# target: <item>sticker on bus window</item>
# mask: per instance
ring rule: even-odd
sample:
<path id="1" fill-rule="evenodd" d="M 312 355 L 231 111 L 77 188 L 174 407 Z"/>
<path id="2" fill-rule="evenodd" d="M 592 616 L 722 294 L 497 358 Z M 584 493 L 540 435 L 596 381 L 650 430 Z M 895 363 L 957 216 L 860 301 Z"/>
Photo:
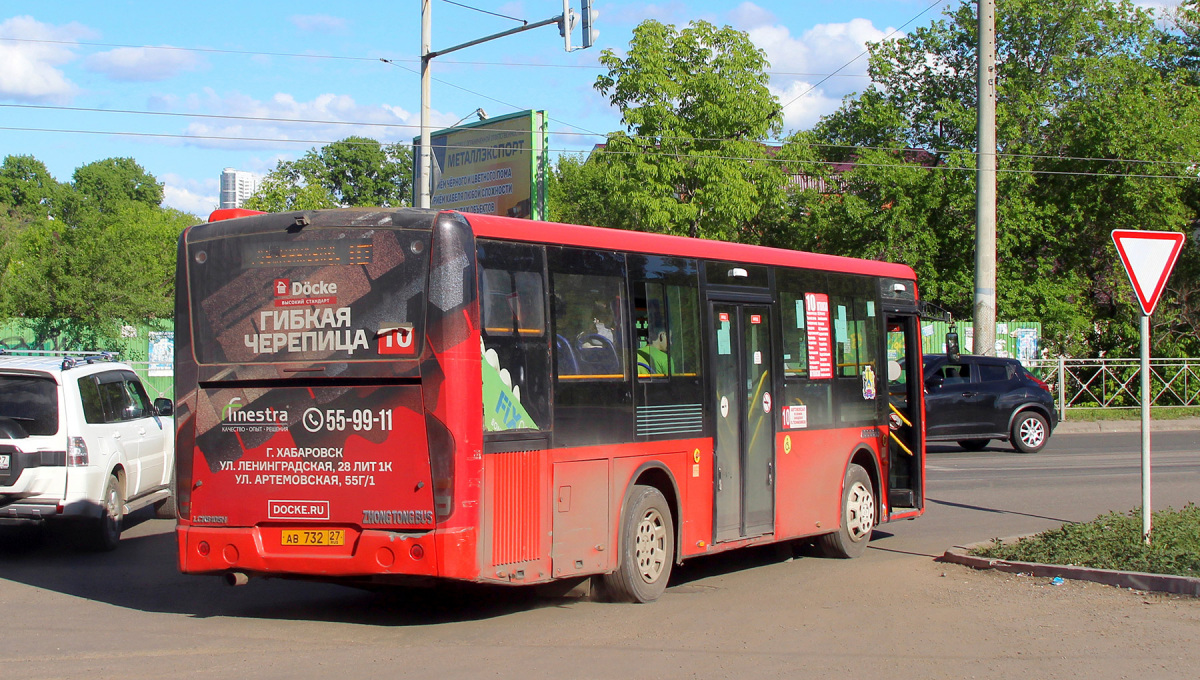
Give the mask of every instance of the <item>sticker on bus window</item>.
<path id="1" fill-rule="evenodd" d="M 864 400 L 872 400 L 876 398 L 876 380 L 874 371 L 872 367 L 868 365 L 863 367 L 862 372 L 862 394 Z"/>
<path id="2" fill-rule="evenodd" d="M 726 323 L 717 329 L 717 347 L 719 355 L 731 355 L 731 342 L 730 329 L 728 323 Z"/>
<path id="3" fill-rule="evenodd" d="M 761 324 L 762 320 L 761 315 L 753 314 L 750 317 L 750 322 L 754 325 Z"/>
<path id="4" fill-rule="evenodd" d="M 782 411 L 783 423 L 784 427 L 790 429 L 800 429 L 807 428 L 808 424 L 807 419 L 807 405 L 791 405 L 783 407 Z"/>
<path id="5" fill-rule="evenodd" d="M 833 377 L 833 357 L 828 296 L 825 294 L 805 293 L 805 315 L 808 328 L 807 341 L 810 360 L 810 379 L 828 379 Z"/>
<path id="6" fill-rule="evenodd" d="M 415 335 L 412 324 L 398 324 L 390 326 L 381 326 L 377 333 L 378 355 L 412 355 L 416 353 Z"/>

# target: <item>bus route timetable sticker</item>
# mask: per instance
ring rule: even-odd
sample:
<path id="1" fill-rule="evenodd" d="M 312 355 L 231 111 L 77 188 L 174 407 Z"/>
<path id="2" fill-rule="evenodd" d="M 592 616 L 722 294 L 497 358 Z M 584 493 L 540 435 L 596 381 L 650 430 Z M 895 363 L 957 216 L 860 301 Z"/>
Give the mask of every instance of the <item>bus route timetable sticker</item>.
<path id="1" fill-rule="evenodd" d="M 825 294 L 805 293 L 805 321 L 809 329 L 808 340 L 808 347 L 811 360 L 810 375 L 811 379 L 831 379 L 833 375 L 833 359 L 828 296 Z"/>

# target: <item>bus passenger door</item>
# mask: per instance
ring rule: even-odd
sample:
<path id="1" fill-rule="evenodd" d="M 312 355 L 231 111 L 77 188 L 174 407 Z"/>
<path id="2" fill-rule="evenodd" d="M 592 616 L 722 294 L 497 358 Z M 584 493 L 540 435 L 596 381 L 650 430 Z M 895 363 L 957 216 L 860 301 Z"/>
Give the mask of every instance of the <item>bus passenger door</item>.
<path id="1" fill-rule="evenodd" d="M 888 316 L 887 321 L 887 387 L 888 409 L 888 505 L 891 516 L 923 508 L 923 461 L 924 447 L 922 443 L 922 366 L 918 351 L 921 341 L 918 332 L 918 318 L 910 316 Z"/>
<path id="2" fill-rule="evenodd" d="M 772 533 L 774 529 L 774 447 L 773 386 L 769 307 L 765 306 L 712 302 L 711 307 L 713 354 L 712 403 L 715 412 L 715 541 L 723 541 Z"/>

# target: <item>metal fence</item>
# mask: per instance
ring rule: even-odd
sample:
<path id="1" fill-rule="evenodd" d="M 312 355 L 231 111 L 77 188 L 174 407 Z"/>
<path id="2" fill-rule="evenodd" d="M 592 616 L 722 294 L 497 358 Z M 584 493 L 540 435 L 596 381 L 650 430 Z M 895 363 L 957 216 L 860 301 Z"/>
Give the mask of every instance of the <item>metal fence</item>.
<path id="1" fill-rule="evenodd" d="M 1066 419 L 1069 409 L 1105 408 L 1110 409 L 1141 409 L 1141 359 L 1057 359 L 1024 361 L 1028 369 L 1051 386 L 1051 390 L 1056 396 L 1060 418 Z M 1200 358 L 1152 359 L 1150 361 L 1150 405 L 1154 407 L 1200 407 Z"/>
<path id="2" fill-rule="evenodd" d="M 147 391 L 148 395 L 151 399 L 162 397 L 174 399 L 174 380 L 173 373 L 166 375 L 160 375 L 158 369 L 151 375 L 150 362 L 130 362 L 125 362 L 132 367 L 135 373 L 139 376 Z"/>

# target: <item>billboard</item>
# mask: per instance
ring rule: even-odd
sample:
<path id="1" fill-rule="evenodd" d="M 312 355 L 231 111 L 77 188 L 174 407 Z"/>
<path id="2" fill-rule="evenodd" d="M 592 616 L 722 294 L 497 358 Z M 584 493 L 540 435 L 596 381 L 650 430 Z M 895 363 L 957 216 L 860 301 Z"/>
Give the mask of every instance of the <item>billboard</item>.
<path id="1" fill-rule="evenodd" d="M 547 131 L 545 111 L 528 110 L 431 133 L 432 167 L 431 208 L 533 219 L 545 219 L 547 161 L 546 146 Z M 414 206 L 419 192 L 421 154 L 419 137 L 414 142 Z"/>

